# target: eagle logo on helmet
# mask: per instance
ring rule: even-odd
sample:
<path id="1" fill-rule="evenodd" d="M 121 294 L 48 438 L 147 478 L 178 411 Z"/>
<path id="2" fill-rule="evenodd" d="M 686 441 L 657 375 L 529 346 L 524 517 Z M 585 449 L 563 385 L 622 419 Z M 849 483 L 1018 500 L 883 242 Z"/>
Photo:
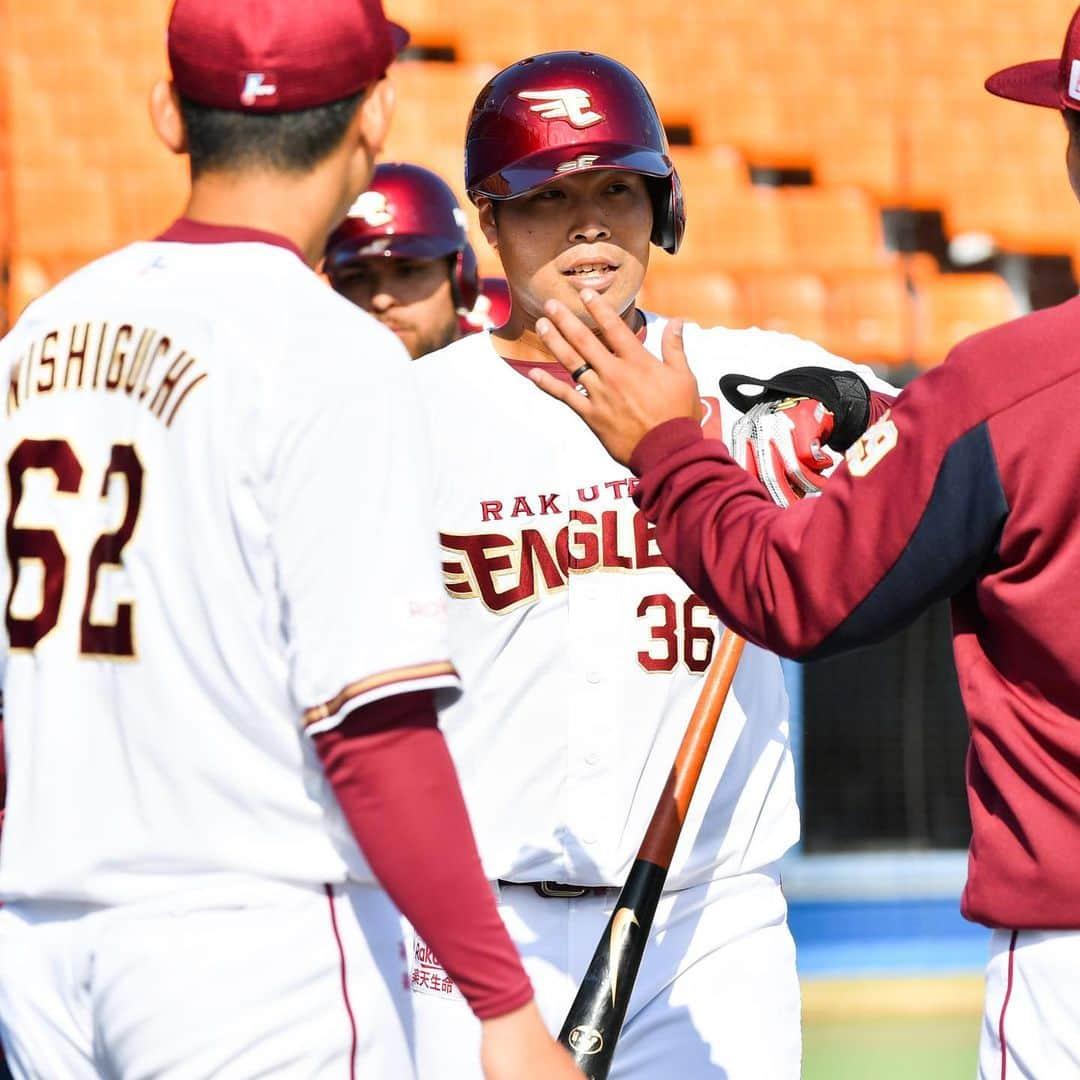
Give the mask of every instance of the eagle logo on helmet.
<path id="1" fill-rule="evenodd" d="M 386 196 L 381 192 L 370 190 L 360 195 L 349 210 L 348 217 L 361 220 L 371 227 L 376 228 L 391 224 L 395 220 L 387 202 Z"/>
<path id="2" fill-rule="evenodd" d="M 589 93 L 579 88 L 568 88 L 555 90 L 521 91 L 517 96 L 524 101 L 536 101 L 529 109 L 539 114 L 542 119 L 550 121 L 560 119 L 565 120 L 574 127 L 584 129 L 604 120 L 603 114 L 593 111 Z"/>
<path id="3" fill-rule="evenodd" d="M 559 174 L 563 174 L 583 169 L 591 168 L 599 158 L 599 155 L 591 154 L 582 154 L 575 158 L 562 163 L 556 167 L 555 172 Z"/>

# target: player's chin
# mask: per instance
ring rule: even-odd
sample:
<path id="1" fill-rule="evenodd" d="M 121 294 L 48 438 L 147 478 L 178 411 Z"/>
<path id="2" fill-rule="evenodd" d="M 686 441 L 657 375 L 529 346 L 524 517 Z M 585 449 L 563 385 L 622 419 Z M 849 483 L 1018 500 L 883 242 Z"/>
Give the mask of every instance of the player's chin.
<path id="1" fill-rule="evenodd" d="M 608 281 L 587 286 L 591 291 L 603 297 L 606 302 L 618 312 L 622 314 L 634 305 L 641 282 L 640 275 L 624 274 L 619 270 Z M 588 326 L 595 329 L 595 322 L 587 310 L 581 298 L 582 289 L 571 283 L 563 286 L 558 297 L 566 306 Z"/>
<path id="2" fill-rule="evenodd" d="M 388 326 L 409 352 L 411 357 L 415 358 L 417 354 L 417 350 L 420 344 L 417 333 L 415 329 L 397 326 Z"/>

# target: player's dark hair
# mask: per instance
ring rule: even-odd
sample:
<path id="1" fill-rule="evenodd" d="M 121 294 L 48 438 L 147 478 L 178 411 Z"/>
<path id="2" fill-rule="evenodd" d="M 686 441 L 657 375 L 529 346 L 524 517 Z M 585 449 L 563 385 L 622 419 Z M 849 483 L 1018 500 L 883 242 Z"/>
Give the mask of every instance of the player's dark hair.
<path id="1" fill-rule="evenodd" d="M 261 169 L 298 173 L 308 171 L 329 155 L 340 143 L 363 96 L 361 92 L 329 104 L 292 112 L 272 114 L 250 113 L 206 107 L 181 96 L 180 103 L 193 177 L 211 171 Z"/>
<path id="2" fill-rule="evenodd" d="M 1069 108 L 1062 110 L 1066 126 L 1072 139 L 1080 143 L 1080 111 Z"/>

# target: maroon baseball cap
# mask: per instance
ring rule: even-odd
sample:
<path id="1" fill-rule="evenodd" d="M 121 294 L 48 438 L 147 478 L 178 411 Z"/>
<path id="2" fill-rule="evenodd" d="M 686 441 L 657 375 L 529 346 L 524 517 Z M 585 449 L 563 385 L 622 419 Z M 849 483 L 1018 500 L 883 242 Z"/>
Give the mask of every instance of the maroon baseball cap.
<path id="1" fill-rule="evenodd" d="M 408 40 L 408 32 L 386 18 L 379 0 L 175 0 L 168 27 L 168 52 L 175 85 L 183 96 L 202 105 L 228 110 L 273 113 L 297 111 L 342 100 L 381 78 Z"/>
<path id="2" fill-rule="evenodd" d="M 987 90 L 998 96 L 1026 103 L 1060 110 L 1065 109 L 1080 110 L 1080 8 L 1078 8 L 1069 25 L 1060 59 L 1052 59 L 1031 61 L 1006 68 L 989 77 L 984 84 Z"/>

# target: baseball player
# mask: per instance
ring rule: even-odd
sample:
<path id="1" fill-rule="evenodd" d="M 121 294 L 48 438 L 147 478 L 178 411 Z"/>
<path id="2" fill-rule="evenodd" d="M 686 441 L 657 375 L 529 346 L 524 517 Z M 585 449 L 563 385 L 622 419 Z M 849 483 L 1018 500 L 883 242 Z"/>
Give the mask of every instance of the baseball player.
<path id="1" fill-rule="evenodd" d="M 568 371 L 589 365 L 580 377 L 586 399 L 537 370 L 536 381 L 584 417 L 614 457 L 640 477 L 637 499 L 665 555 L 714 610 L 751 641 L 797 657 L 824 657 L 893 634 L 937 598 L 952 597 L 955 657 L 971 731 L 966 778 L 973 830 L 962 913 L 993 929 L 979 1059 L 981 1080 L 1052 1080 L 1079 1075 L 1080 1005 L 1075 989 L 1080 960 L 1080 640 L 1075 617 L 1080 567 L 1075 485 L 1080 445 L 1069 419 L 1080 405 L 1080 301 L 1073 300 L 975 336 L 957 346 L 943 365 L 922 377 L 848 450 L 846 463 L 821 497 L 779 514 L 734 464 L 722 443 L 703 437 L 696 419 L 697 380 L 687 357 L 694 333 L 672 324 L 658 366 L 599 295 L 582 296 L 611 353 L 567 308 L 553 304 L 541 337 Z M 1073 188 L 1080 194 L 1080 8 L 1070 23 L 1061 58 L 1020 64 L 994 74 L 985 85 L 995 95 L 1063 111 L 1069 135 L 1067 167 Z"/>
<path id="2" fill-rule="evenodd" d="M 464 214 L 449 186 L 436 173 L 412 163 L 379 164 L 368 189 L 357 198 L 344 221 L 329 237 L 323 269 L 335 290 L 382 322 L 400 338 L 413 359 L 452 343 L 461 335 L 460 320 L 472 311 L 480 295 L 476 256 L 467 238 Z"/>
<path id="3" fill-rule="evenodd" d="M 539 391 L 525 375 L 536 365 L 568 380 L 535 331 L 546 300 L 557 299 L 579 310 L 582 289 L 603 291 L 647 350 L 657 354 L 666 319 L 635 308 L 653 243 L 674 254 L 684 227 L 682 196 L 659 119 L 643 84 L 621 64 L 593 53 L 563 52 L 531 57 L 499 73 L 479 94 L 466 131 L 466 180 L 486 237 L 499 251 L 513 302 L 502 328 L 463 339 L 415 365 L 434 449 L 437 518 L 454 656 L 475 695 L 442 709 L 440 720 L 459 770 L 487 874 L 498 891 L 500 911 L 524 958 L 546 1023 L 558 1031 L 643 836 L 695 702 L 717 638 L 717 619 L 661 558 L 651 526 L 633 506 L 634 480 L 565 409 Z M 778 657 L 750 647 L 742 661 L 671 870 L 630 1006 L 612 1077 L 765 1080 L 798 1077 L 800 1060 L 799 990 L 776 862 L 797 838 L 799 828 L 784 687 Z M 717 379 L 735 367 L 760 376 L 811 368 L 829 391 L 844 384 L 850 396 L 835 406 L 842 446 L 888 405 L 887 386 L 810 343 L 777 333 L 694 328 L 686 330 L 705 430 L 729 433 L 738 412 L 718 395 Z M 425 1077 L 468 1080 L 479 1032 L 464 1003 L 434 980 L 441 956 L 421 932 L 411 952 L 421 1070 Z M 831 437 L 815 404 L 757 444 L 765 476 L 794 494 L 832 462 L 824 445 Z"/>
<path id="4" fill-rule="evenodd" d="M 6 552 L 0 563 L 6 798 L 0 864 L 0 1035 L 16 1077 L 413 1077 L 403 949 L 393 899 L 438 950 L 455 985 L 484 1025 L 483 1067 L 490 1078 L 579 1075 L 543 1029 L 528 980 L 491 901 L 449 757 L 435 723 L 434 695 L 456 696 L 432 524 L 428 462 L 410 366 L 396 337 L 322 285 L 313 270 L 331 228 L 367 183 L 391 116 L 394 95 L 383 75 L 407 35 L 387 21 L 377 0 L 267 0 L 245 5 L 175 0 L 168 39 L 173 78 L 152 91 L 153 124 L 169 149 L 190 152 L 192 187 L 186 215 L 155 241 L 135 244 L 91 264 L 32 305 L 0 346 L 5 421 L 0 429 Z"/>

